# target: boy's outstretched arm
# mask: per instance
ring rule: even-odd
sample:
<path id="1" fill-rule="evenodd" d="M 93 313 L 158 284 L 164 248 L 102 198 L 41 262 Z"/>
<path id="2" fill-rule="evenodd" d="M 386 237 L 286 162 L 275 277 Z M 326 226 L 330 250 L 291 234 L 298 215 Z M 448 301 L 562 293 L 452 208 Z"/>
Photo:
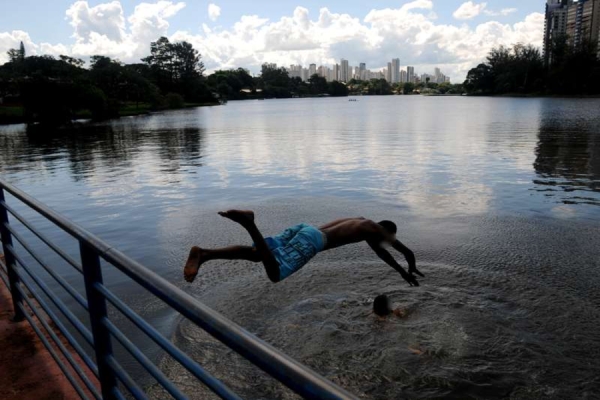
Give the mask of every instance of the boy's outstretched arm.
<path id="1" fill-rule="evenodd" d="M 401 276 L 412 286 L 420 286 L 415 276 L 410 273 L 408 273 L 397 263 L 392 255 L 388 251 L 384 249 L 377 243 L 367 242 L 372 249 L 377 255 L 380 259 L 400 273 Z"/>
<path id="2" fill-rule="evenodd" d="M 398 251 L 403 254 L 409 266 L 409 274 L 416 274 L 424 278 L 424 274 L 417 270 L 416 265 L 416 259 L 414 254 L 412 250 L 407 247 L 398 240 L 396 240 L 392 245 L 394 249 Z"/>

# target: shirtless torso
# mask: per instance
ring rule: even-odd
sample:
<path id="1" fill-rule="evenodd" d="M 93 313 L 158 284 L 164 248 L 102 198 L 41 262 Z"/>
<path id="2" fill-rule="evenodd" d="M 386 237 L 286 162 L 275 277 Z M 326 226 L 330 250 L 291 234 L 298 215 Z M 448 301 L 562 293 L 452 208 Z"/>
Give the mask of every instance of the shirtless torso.
<path id="1" fill-rule="evenodd" d="M 327 236 L 327 243 L 325 250 L 363 241 L 380 242 L 385 241 L 387 235 L 383 228 L 373 221 L 361 217 L 357 218 L 349 218 L 336 220 L 321 226 L 318 228 Z"/>

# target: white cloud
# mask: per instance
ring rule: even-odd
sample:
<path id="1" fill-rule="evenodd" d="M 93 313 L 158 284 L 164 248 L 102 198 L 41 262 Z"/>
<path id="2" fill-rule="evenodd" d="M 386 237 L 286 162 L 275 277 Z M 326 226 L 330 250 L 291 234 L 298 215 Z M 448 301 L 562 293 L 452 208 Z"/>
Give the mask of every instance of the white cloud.
<path id="1" fill-rule="evenodd" d="M 514 13 L 518 11 L 517 8 L 505 8 L 498 11 L 488 10 L 484 10 L 484 14 L 488 15 L 489 16 L 507 16 Z"/>
<path id="2" fill-rule="evenodd" d="M 28 33 L 23 31 L 15 30 L 11 32 L 0 32 L 0 65 L 8 60 L 7 51 L 14 48 L 19 48 L 21 40 L 23 42 L 26 49 L 28 55 L 36 54 L 38 47 L 31 39 Z"/>
<path id="3" fill-rule="evenodd" d="M 461 20 L 468 20 L 474 18 L 482 13 L 487 6 L 487 3 L 479 3 L 479 4 L 469 1 L 462 4 L 453 14 L 454 18 Z"/>
<path id="4" fill-rule="evenodd" d="M 400 57 L 402 65 L 414 65 L 419 73 L 431 73 L 436 65 L 455 82 L 463 80 L 468 70 L 483 60 L 492 46 L 509 45 L 521 42 L 542 46 L 544 15 L 535 12 L 516 24 L 504 24 L 497 21 L 488 21 L 477 26 L 441 24 L 437 21 L 432 0 L 416 0 L 395 9 L 374 9 L 361 19 L 348 14 L 334 13 L 325 8 L 314 14 L 304 7 L 297 7 L 292 14 L 273 21 L 258 15 L 245 15 L 228 28 L 203 26 L 196 32 L 173 31 L 168 20 L 185 7 L 185 3 L 164 0 L 153 3 L 140 3 L 129 16 L 125 15 L 120 3 L 115 1 L 91 7 L 84 1 L 75 2 L 67 12 L 67 19 L 73 27 L 73 44 L 34 43 L 25 31 L 0 32 L 0 62 L 6 61 L 6 50 L 17 46 L 22 39 L 29 54 L 61 53 L 83 58 L 95 54 L 103 54 L 128 62 L 137 62 L 149 53 L 149 44 L 163 34 L 174 41 L 187 40 L 201 52 L 207 70 L 243 67 L 257 72 L 263 62 L 273 62 L 282 65 L 313 63 L 331 65 L 343 58 L 350 60 L 352 66 L 365 61 L 368 68 L 375 70 L 386 66 L 390 59 Z"/>
<path id="5" fill-rule="evenodd" d="M 71 46 L 70 53 L 76 56 L 83 57 L 99 54 L 104 54 L 125 61 L 137 61 L 148 53 L 149 43 L 163 35 L 167 35 L 169 26 L 168 18 L 172 17 L 185 7 L 185 3 L 161 0 L 154 3 L 141 3 L 136 6 L 133 12 L 129 17 L 125 18 L 124 11 L 119 0 L 90 7 L 87 1 L 76 1 L 66 12 L 67 19 L 74 30 L 73 36 L 75 43 Z"/>
<path id="6" fill-rule="evenodd" d="M 209 17 L 212 21 L 216 21 L 221 14 L 221 8 L 215 4 L 211 3 L 208 6 L 208 13 Z"/>

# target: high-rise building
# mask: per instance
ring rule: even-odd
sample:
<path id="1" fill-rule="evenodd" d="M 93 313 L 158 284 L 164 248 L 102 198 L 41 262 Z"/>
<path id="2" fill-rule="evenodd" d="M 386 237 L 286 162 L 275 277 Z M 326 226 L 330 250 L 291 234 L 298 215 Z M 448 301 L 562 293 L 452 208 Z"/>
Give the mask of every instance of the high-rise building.
<path id="1" fill-rule="evenodd" d="M 309 78 L 313 76 L 315 74 L 317 74 L 317 69 L 316 64 L 310 64 L 309 67 Z"/>
<path id="2" fill-rule="evenodd" d="M 577 47 L 586 43 L 593 43 L 594 45 L 598 42 L 600 34 L 600 0 L 570 0 L 567 6 L 567 13 L 566 34 L 568 38 L 568 43 L 572 46 Z"/>
<path id="3" fill-rule="evenodd" d="M 386 81 L 391 83 L 392 81 L 392 63 L 388 62 L 387 65 L 386 74 L 386 78 L 385 76 Z"/>
<path id="4" fill-rule="evenodd" d="M 414 67 L 408 66 L 407 67 L 407 82 L 409 82 L 414 83 L 415 81 Z"/>
<path id="5" fill-rule="evenodd" d="M 407 82 L 407 71 L 403 70 L 400 73 L 400 82 L 403 83 Z"/>
<path id="6" fill-rule="evenodd" d="M 294 77 L 302 78 L 302 66 L 300 65 L 290 65 L 289 69 L 287 70 L 290 78 L 296 78 Z"/>
<path id="7" fill-rule="evenodd" d="M 308 81 L 309 77 L 309 69 L 305 68 L 302 68 L 302 72 L 301 77 L 302 81 Z"/>
<path id="8" fill-rule="evenodd" d="M 340 66 L 339 64 L 335 64 L 335 65 L 333 68 L 333 73 L 332 71 L 333 79 L 334 80 L 339 81 L 341 80 L 340 73 Z"/>
<path id="9" fill-rule="evenodd" d="M 337 79 L 334 78 L 333 70 L 331 68 L 327 68 L 327 76 L 326 78 L 328 82 L 331 82 Z"/>
<path id="10" fill-rule="evenodd" d="M 366 63 L 360 63 L 359 66 L 359 75 L 358 79 L 363 80 L 367 80 L 368 78 L 367 76 Z"/>
<path id="11" fill-rule="evenodd" d="M 552 44 L 558 37 L 566 36 L 567 32 L 568 0 L 548 0 L 546 6 L 544 37 L 544 56 L 546 64 L 552 64 Z"/>
<path id="12" fill-rule="evenodd" d="M 341 61 L 340 76 L 340 80 L 343 82 L 347 82 L 350 80 L 349 77 L 349 67 L 348 60 L 342 59 Z"/>
<path id="13" fill-rule="evenodd" d="M 400 60 L 397 58 L 393 59 L 392 58 L 391 69 L 391 81 L 392 83 L 396 83 L 400 82 Z"/>

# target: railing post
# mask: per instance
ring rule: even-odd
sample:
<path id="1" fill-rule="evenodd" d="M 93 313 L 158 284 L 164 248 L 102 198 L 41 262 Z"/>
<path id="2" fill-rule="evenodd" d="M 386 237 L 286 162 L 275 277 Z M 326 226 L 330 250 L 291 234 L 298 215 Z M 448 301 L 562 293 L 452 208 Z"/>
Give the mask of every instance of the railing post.
<path id="1" fill-rule="evenodd" d="M 91 325 L 92 333 L 94 341 L 94 347 L 98 369 L 102 395 L 104 400 L 114 399 L 113 389 L 117 384 L 117 380 L 113 371 L 106 361 L 107 356 L 112 355 L 112 348 L 110 332 L 101 322 L 103 318 L 107 317 L 107 309 L 105 297 L 94 288 L 95 283 L 102 283 L 102 274 L 99 255 L 87 244 L 80 240 L 80 251 Z"/>
<path id="2" fill-rule="evenodd" d="M 21 294 L 18 289 L 19 282 L 19 278 L 15 271 L 16 263 L 14 256 L 7 248 L 12 247 L 12 237 L 10 231 L 5 227 L 9 223 L 7 210 L 2 206 L 0 206 L 0 232 L 9 281 L 14 311 L 13 321 L 18 322 L 23 321 L 25 317 L 21 308 L 19 305 L 23 305 L 23 300 Z M 4 189 L 0 186 L 0 202 L 5 202 Z"/>

